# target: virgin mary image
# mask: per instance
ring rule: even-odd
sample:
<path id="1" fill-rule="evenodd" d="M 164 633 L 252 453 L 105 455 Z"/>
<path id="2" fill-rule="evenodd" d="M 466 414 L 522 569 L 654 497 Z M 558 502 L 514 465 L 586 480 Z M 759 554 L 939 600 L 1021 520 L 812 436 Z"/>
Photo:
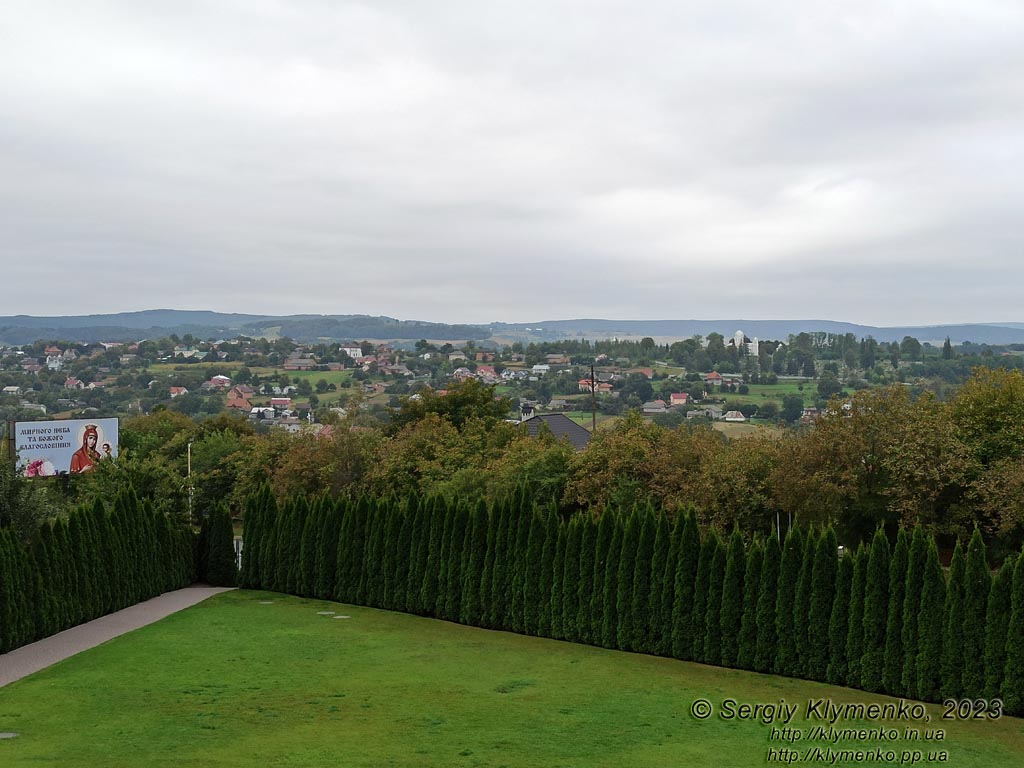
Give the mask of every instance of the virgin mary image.
<path id="1" fill-rule="evenodd" d="M 96 448 L 99 438 L 97 425 L 89 424 L 85 428 L 82 435 L 82 446 L 71 456 L 70 473 L 81 473 L 92 469 L 101 457 Z"/>

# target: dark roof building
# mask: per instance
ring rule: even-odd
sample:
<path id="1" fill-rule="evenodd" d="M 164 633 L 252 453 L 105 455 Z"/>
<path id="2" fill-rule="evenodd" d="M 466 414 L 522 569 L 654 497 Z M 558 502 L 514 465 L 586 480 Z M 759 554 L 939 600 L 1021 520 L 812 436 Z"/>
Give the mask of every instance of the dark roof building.
<path id="1" fill-rule="evenodd" d="M 526 419 L 522 423 L 532 437 L 536 437 L 540 430 L 542 424 L 546 424 L 555 437 L 559 439 L 567 437 L 574 448 L 578 451 L 585 450 L 591 438 L 591 432 L 579 425 L 563 414 L 543 414 Z"/>

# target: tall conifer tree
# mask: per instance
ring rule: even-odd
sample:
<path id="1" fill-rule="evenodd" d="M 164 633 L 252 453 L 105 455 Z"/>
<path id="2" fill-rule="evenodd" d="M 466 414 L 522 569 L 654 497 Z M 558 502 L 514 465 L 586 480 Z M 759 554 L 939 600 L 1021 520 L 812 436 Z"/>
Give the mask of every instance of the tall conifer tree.
<path id="1" fill-rule="evenodd" d="M 453 560 L 452 552 L 455 535 L 455 530 L 458 525 L 458 508 L 462 505 L 456 500 L 452 500 L 446 506 L 446 514 L 441 538 L 438 565 L 438 580 L 433 615 L 443 619 L 449 618 L 446 612 L 446 604 L 449 594 L 450 578 L 450 571 Z"/>
<path id="2" fill-rule="evenodd" d="M 809 645 L 809 624 L 814 565 L 817 553 L 818 532 L 812 527 L 807 533 L 804 543 L 804 550 L 793 608 L 793 623 L 796 663 L 791 674 L 803 677 L 808 677 Z"/>
<path id="3" fill-rule="evenodd" d="M 739 643 L 743 614 L 744 584 L 746 568 L 746 557 L 743 539 L 737 524 L 730 537 L 726 557 L 720 614 L 721 642 L 721 665 L 735 668 L 739 655 Z"/>
<path id="4" fill-rule="evenodd" d="M 281 511 L 274 497 L 271 497 L 264 511 L 263 520 L 263 529 L 260 540 L 260 563 L 258 588 L 266 590 L 275 590 L 277 581 L 277 539 L 280 526 Z"/>
<path id="5" fill-rule="evenodd" d="M 615 514 L 610 510 L 606 509 L 598 519 L 593 564 L 591 596 L 590 601 L 590 643 L 597 645 L 602 645 L 602 636 L 604 616 L 604 586 L 610 547 L 616 525 Z"/>
<path id="6" fill-rule="evenodd" d="M 339 510 L 340 515 L 336 562 L 335 567 L 335 576 L 334 599 L 341 602 L 349 602 L 348 565 L 351 556 L 352 534 L 354 523 L 353 506 L 346 501 L 342 501 Z M 265 570 L 265 561 L 261 561 L 261 570 Z"/>
<path id="7" fill-rule="evenodd" d="M 715 540 L 716 546 L 709 574 L 706 610 L 704 653 L 704 662 L 708 664 L 721 665 L 722 661 L 721 649 L 722 645 L 722 636 L 721 613 L 726 569 L 727 549 L 724 543 L 716 535 Z"/>
<path id="8" fill-rule="evenodd" d="M 469 546 L 464 554 L 462 573 L 462 597 L 460 607 L 460 621 L 471 626 L 481 626 L 484 609 L 482 597 L 483 571 L 487 554 L 489 518 L 486 504 L 482 499 L 473 510 L 469 528 L 470 532 Z"/>
<path id="9" fill-rule="evenodd" d="M 778 647 L 774 670 L 778 674 L 790 676 L 797 675 L 799 668 L 796 641 L 796 629 L 794 625 L 794 613 L 804 555 L 804 540 L 800 529 L 794 525 L 787 534 L 783 549 L 778 582 L 776 612 L 776 627 Z"/>
<path id="10" fill-rule="evenodd" d="M 808 626 L 808 646 L 805 672 L 811 680 L 825 681 L 830 657 L 830 624 L 832 611 L 836 598 L 838 563 L 838 544 L 834 529 L 830 525 L 818 539 L 813 567 Z"/>
<path id="11" fill-rule="evenodd" d="M 946 579 L 939 561 L 938 550 L 934 539 L 930 537 L 923 579 L 921 603 L 918 620 L 918 653 L 916 667 L 917 678 L 916 687 L 917 697 L 925 701 L 939 701 L 942 682 L 942 664 L 944 633 L 944 622 L 946 613 L 947 589 Z"/>
<path id="12" fill-rule="evenodd" d="M 59 568 L 55 568 L 51 551 L 53 534 L 51 524 L 45 520 L 37 531 L 32 543 L 32 556 L 36 593 L 33 602 L 33 612 L 35 636 L 41 638 L 50 636 L 63 628 L 64 623 L 57 597 L 63 587 L 59 580 Z"/>
<path id="13" fill-rule="evenodd" d="M 860 543 L 855 557 L 850 599 L 850 611 L 848 621 L 847 656 L 847 685 L 851 687 L 861 687 L 862 673 L 862 664 L 864 652 L 864 608 L 869 555 L 863 543 Z"/>
<path id="14" fill-rule="evenodd" d="M 436 608 L 439 585 L 439 573 L 441 568 L 442 542 L 448 510 L 441 497 L 436 496 L 431 499 L 431 512 L 429 518 L 429 528 L 427 540 L 427 555 L 424 565 L 419 604 L 422 614 L 429 616 L 434 615 Z"/>
<path id="15" fill-rule="evenodd" d="M 851 590 L 853 579 L 855 554 L 847 551 L 839 561 L 835 588 L 836 592 L 829 621 L 829 661 L 826 673 L 826 681 L 833 685 L 846 685 L 847 675 L 847 644 L 850 609 Z"/>
<path id="16" fill-rule="evenodd" d="M 314 587 L 314 593 L 316 597 L 326 600 L 332 599 L 333 593 L 333 587 L 336 582 L 337 555 L 340 531 L 341 517 L 339 506 L 337 502 L 332 500 L 326 500 L 324 510 L 324 528 L 319 537 L 316 558 L 316 581 Z"/>
<path id="17" fill-rule="evenodd" d="M 624 524 L 620 517 L 616 516 L 613 520 L 612 535 L 605 564 L 605 575 L 603 581 L 603 599 L 601 645 L 607 648 L 616 648 L 618 640 L 617 590 L 619 566 L 619 557 L 621 552 Z M 566 635 L 566 639 L 570 639 L 568 629 L 563 624 L 563 631 Z M 567 563 L 569 558 L 569 545 L 567 541 L 566 556 Z"/>
<path id="18" fill-rule="evenodd" d="M 957 540 L 950 568 L 947 590 L 946 611 L 944 622 L 943 652 L 942 659 L 942 698 L 960 698 L 962 694 L 965 643 L 963 635 L 965 612 L 965 594 L 966 560 L 959 540 Z"/>
<path id="19" fill-rule="evenodd" d="M 672 653 L 673 614 L 676 575 L 680 544 L 685 523 L 685 518 L 679 511 L 671 523 L 664 516 L 662 522 L 669 532 L 664 566 L 662 570 L 662 579 L 659 599 L 661 603 L 656 609 L 652 609 L 652 614 L 657 616 L 656 623 L 661 627 L 656 653 L 660 655 L 668 656 Z"/>
<path id="20" fill-rule="evenodd" d="M 901 528 L 898 533 L 890 564 L 889 581 L 889 601 L 886 628 L 886 642 L 884 651 L 882 689 L 893 695 L 905 695 L 903 684 L 903 667 L 905 652 L 903 645 L 903 618 L 905 610 L 907 572 L 909 567 L 909 542 L 906 530 Z"/>
<path id="21" fill-rule="evenodd" d="M 678 659 L 689 660 L 694 658 L 694 593 L 701 552 L 701 542 L 700 533 L 694 513 L 691 509 L 685 516 L 679 542 L 673 588 L 671 656 Z"/>
<path id="22" fill-rule="evenodd" d="M 890 550 L 888 540 L 882 528 L 877 528 L 873 539 L 869 557 L 865 589 L 863 627 L 864 633 L 864 649 L 861 668 L 861 686 L 866 690 L 872 692 L 881 692 L 886 639 L 885 632 L 888 613 Z"/>
<path id="23" fill-rule="evenodd" d="M 445 591 L 443 603 L 440 607 L 440 613 L 443 618 L 449 621 L 459 621 L 461 609 L 462 569 L 465 552 L 469 544 L 470 530 L 469 506 L 464 502 L 458 502 L 453 511 L 446 575 Z"/>
<path id="24" fill-rule="evenodd" d="M 493 546 L 494 556 L 491 568 L 491 581 L 489 589 L 489 601 L 486 615 L 489 627 L 496 629 L 503 628 L 505 620 L 505 601 L 507 597 L 506 584 L 506 570 L 509 559 L 509 529 L 511 520 L 509 503 L 507 499 L 501 499 L 495 509 L 495 537 Z"/>
<path id="25" fill-rule="evenodd" d="M 593 644 L 595 640 L 595 631 L 592 613 L 594 590 L 594 583 L 593 579 L 597 540 L 598 524 L 590 515 L 585 515 L 582 521 L 581 538 L 580 542 L 577 607 L 577 630 L 581 642 Z M 557 544 L 557 536 L 553 543 Z"/>
<path id="26" fill-rule="evenodd" d="M 209 524 L 207 570 L 207 580 L 211 585 L 231 587 L 237 585 L 237 570 L 231 519 L 227 507 L 223 502 L 214 507 L 207 519 Z"/>
<path id="27" fill-rule="evenodd" d="M 315 585 L 316 552 L 318 535 L 322 525 L 320 518 L 321 504 L 319 499 L 313 503 L 312 509 L 305 519 L 303 525 L 300 543 L 299 567 L 297 571 L 298 575 L 295 586 L 296 594 L 306 597 L 311 596 Z"/>
<path id="28" fill-rule="evenodd" d="M 720 545 L 718 534 L 714 529 L 710 529 L 701 542 L 698 564 L 694 585 L 691 618 L 691 656 L 694 661 L 705 662 L 707 658 L 705 653 L 707 628 L 708 597 L 713 563 L 716 552 Z"/>
<path id="29" fill-rule="evenodd" d="M 487 512 L 487 520 L 485 553 L 482 568 L 480 588 L 481 615 L 480 626 L 492 627 L 492 590 L 498 538 L 500 512 L 498 505 L 492 505 Z"/>
<path id="30" fill-rule="evenodd" d="M 551 625 L 550 636 L 555 639 L 564 639 L 563 620 L 563 600 L 566 536 L 567 525 L 560 521 L 556 533 L 556 542 L 555 552 L 552 564 L 552 580 L 550 598 L 550 621 Z"/>
<path id="31" fill-rule="evenodd" d="M 754 669 L 759 672 L 767 673 L 772 671 L 775 664 L 777 644 L 777 629 L 776 614 L 778 581 L 780 570 L 782 553 L 777 531 L 774 528 L 766 541 L 757 600 L 757 635 L 754 662 Z"/>
<path id="32" fill-rule="evenodd" d="M 528 558 L 529 534 L 531 523 L 535 513 L 532 507 L 524 504 L 517 511 L 518 516 L 515 522 L 515 536 L 511 567 L 511 588 L 509 602 L 509 627 L 512 631 L 522 633 L 525 627 L 524 614 L 526 571 L 528 567 Z"/>
<path id="33" fill-rule="evenodd" d="M 380 555 L 381 575 L 380 602 L 379 607 L 389 610 L 399 610 L 395 602 L 398 573 L 398 561 L 406 557 L 404 552 L 399 554 L 401 531 L 405 514 L 403 505 L 390 501 L 386 506 L 387 512 L 384 524 L 384 537 L 382 542 Z"/>
<path id="34" fill-rule="evenodd" d="M 529 528 L 526 558 L 524 564 L 524 578 L 523 582 L 524 596 L 523 631 L 528 634 L 536 635 L 540 624 L 542 575 L 544 558 L 544 549 L 547 532 L 546 514 L 538 510 L 532 514 Z"/>
<path id="35" fill-rule="evenodd" d="M 634 508 L 625 525 L 619 559 L 619 570 L 617 576 L 616 614 L 618 623 L 616 647 L 621 650 L 634 650 L 633 643 L 635 635 L 632 608 L 632 599 L 636 561 L 642 523 L 642 513 L 639 508 Z"/>
<path id="36" fill-rule="evenodd" d="M 912 698 L 917 698 L 917 660 L 919 636 L 918 626 L 925 565 L 927 558 L 927 539 L 919 523 L 914 529 L 911 539 L 905 581 L 902 632 L 902 643 L 904 655 L 901 681 L 903 694 Z"/>
<path id="37" fill-rule="evenodd" d="M 1013 578 L 1016 556 L 1012 554 L 1007 556 L 992 585 L 987 606 L 985 661 L 986 679 L 984 697 L 991 700 L 1000 696 L 1006 661 L 1006 643 L 1012 608 L 1012 594 Z"/>
<path id="38" fill-rule="evenodd" d="M 986 685 L 985 662 L 985 634 L 987 606 L 992 587 L 992 581 L 986 558 L 985 545 L 980 531 L 976 526 L 968 546 L 965 575 L 963 638 L 963 663 L 962 686 L 963 695 L 973 699 L 983 696 Z"/>
<path id="39" fill-rule="evenodd" d="M 555 555 L 558 541 L 558 530 L 560 522 L 555 506 L 551 504 L 544 518 L 544 536 L 541 554 L 540 580 L 535 598 L 537 606 L 536 611 L 537 618 L 536 635 L 544 637 L 550 637 L 552 620 L 551 613 L 551 590 L 554 576 L 553 572 Z"/>
<path id="40" fill-rule="evenodd" d="M 562 581 L 562 610 L 561 627 L 564 638 L 572 642 L 578 642 L 580 638 L 580 629 L 577 623 L 579 614 L 579 608 L 578 604 L 580 593 L 579 581 L 580 575 L 580 551 L 583 521 L 579 516 L 574 516 L 568 525 L 563 558 Z"/>
<path id="41" fill-rule="evenodd" d="M 662 614 L 662 596 L 665 589 L 665 574 L 670 545 L 671 529 L 663 510 L 658 510 L 653 518 L 654 532 L 653 548 L 650 566 L 650 584 L 645 612 L 647 629 L 644 641 L 645 652 L 657 654 L 662 652 L 665 636 L 670 635 L 670 617 L 666 623 Z"/>
<path id="42" fill-rule="evenodd" d="M 652 634 L 650 609 L 652 588 L 654 547 L 658 524 L 653 509 L 648 505 L 638 509 L 639 519 L 637 548 L 635 558 L 629 611 L 631 624 L 628 643 L 633 650 L 644 653 L 650 653 L 654 646 Z"/>
<path id="43" fill-rule="evenodd" d="M 738 645 L 737 666 L 743 669 L 753 669 L 757 642 L 757 611 L 761 580 L 761 574 L 764 555 L 762 543 L 759 536 L 754 539 L 746 557 L 746 570 L 744 575 L 743 600 L 743 611 Z"/>
<path id="44" fill-rule="evenodd" d="M 1017 557 L 1013 573 L 1010 616 L 1005 647 L 1006 659 L 1003 678 L 1001 685 L 1001 694 L 1007 713 L 1019 716 L 1024 715 L 1024 550 Z"/>

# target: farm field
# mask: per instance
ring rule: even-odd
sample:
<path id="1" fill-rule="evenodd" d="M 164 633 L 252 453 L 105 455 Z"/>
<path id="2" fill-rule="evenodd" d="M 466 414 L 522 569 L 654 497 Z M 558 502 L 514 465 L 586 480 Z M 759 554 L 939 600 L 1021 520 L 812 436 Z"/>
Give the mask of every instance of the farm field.
<path id="1" fill-rule="evenodd" d="M 146 369 L 153 374 L 172 374 L 177 372 L 196 373 L 201 373 L 206 377 L 226 371 L 228 375 L 244 367 L 242 362 L 208 362 L 188 363 L 181 360 L 147 364 Z"/>
<path id="2" fill-rule="evenodd" d="M 784 430 L 776 426 L 768 425 L 762 422 L 750 422 L 740 423 L 716 421 L 712 423 L 712 428 L 722 433 L 730 439 L 733 439 L 757 435 L 762 432 L 766 432 L 771 435 L 781 435 Z"/>
<path id="3" fill-rule="evenodd" d="M 588 410 L 586 411 L 568 411 L 563 413 L 573 421 L 590 430 L 592 426 L 592 413 Z M 611 427 L 622 418 L 619 416 L 606 414 L 598 412 L 597 417 L 597 428 L 599 429 Z"/>
<path id="4" fill-rule="evenodd" d="M 89 766 L 509 766 L 764 766 L 769 748 L 788 748 L 787 742 L 770 740 L 772 726 L 755 720 L 727 721 L 718 716 L 725 698 L 748 704 L 798 703 L 800 712 L 789 725 L 804 729 L 814 724 L 804 720 L 808 698 L 828 698 L 835 704 L 896 701 L 847 689 L 467 627 L 413 616 L 262 592 L 230 592 L 79 655 L 0 690 L 0 730 L 20 733 L 16 739 L 0 740 L 0 765 L 10 768 L 43 764 Z M 842 742 L 835 749 L 940 749 L 948 752 L 948 764 L 970 768 L 1019 766 L 1024 760 L 1024 721 L 1008 717 L 995 721 L 945 722 L 931 706 L 931 723 L 838 721 L 838 727 L 942 728 L 943 742 Z M 690 713 L 698 698 L 711 701 L 717 714 L 701 722 Z M 827 741 L 795 745 L 829 747 Z"/>
<path id="5" fill-rule="evenodd" d="M 759 405 L 772 399 L 781 404 L 782 397 L 788 395 L 798 395 L 803 397 L 805 404 L 811 405 L 818 397 L 816 381 L 804 382 L 800 390 L 801 382 L 784 382 L 772 385 L 766 384 L 749 384 L 749 394 L 744 395 L 727 391 L 721 392 L 716 388 L 711 397 L 716 398 L 721 398 L 732 403 L 751 403 Z"/>
<path id="6" fill-rule="evenodd" d="M 248 369 L 262 379 L 275 378 L 280 375 L 287 375 L 292 382 L 305 379 L 314 384 L 322 378 L 331 383 L 339 383 L 351 378 L 354 370 L 336 371 L 294 371 L 286 370 L 282 367 L 268 367 L 254 366 Z M 152 374 L 159 374 L 188 373 L 192 374 L 200 373 L 207 378 L 219 372 L 225 372 L 229 375 L 243 367 L 242 363 L 238 362 L 188 364 L 179 362 L 154 363 L 147 368 Z"/>

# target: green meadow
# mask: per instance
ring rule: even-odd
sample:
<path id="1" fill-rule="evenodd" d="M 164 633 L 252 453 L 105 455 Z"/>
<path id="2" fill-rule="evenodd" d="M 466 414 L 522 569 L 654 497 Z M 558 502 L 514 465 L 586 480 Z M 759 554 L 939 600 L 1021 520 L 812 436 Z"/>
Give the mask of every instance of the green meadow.
<path id="1" fill-rule="evenodd" d="M 496 766 L 763 766 L 771 748 L 830 746 L 822 741 L 792 744 L 769 740 L 773 727 L 758 720 L 722 720 L 718 714 L 725 698 L 748 704 L 797 704 L 800 712 L 789 726 L 808 729 L 804 716 L 807 699 L 824 697 L 836 703 L 895 701 L 852 690 L 474 628 L 414 616 L 261 592 L 229 592 L 72 658 L 0 690 L 0 730 L 20 733 L 16 739 L 0 740 L 0 764 L 6 768 L 43 765 L 78 766 Z M 835 748 L 913 750 L 946 752 L 948 765 L 998 767 L 1024 764 L 1024 721 L 1010 717 L 995 721 L 943 722 L 938 707 L 929 707 L 931 723 L 839 721 L 838 727 L 926 728 L 945 732 L 942 742 L 845 742 Z M 696 700 L 708 699 L 717 712 L 702 722 L 690 713 Z"/>

